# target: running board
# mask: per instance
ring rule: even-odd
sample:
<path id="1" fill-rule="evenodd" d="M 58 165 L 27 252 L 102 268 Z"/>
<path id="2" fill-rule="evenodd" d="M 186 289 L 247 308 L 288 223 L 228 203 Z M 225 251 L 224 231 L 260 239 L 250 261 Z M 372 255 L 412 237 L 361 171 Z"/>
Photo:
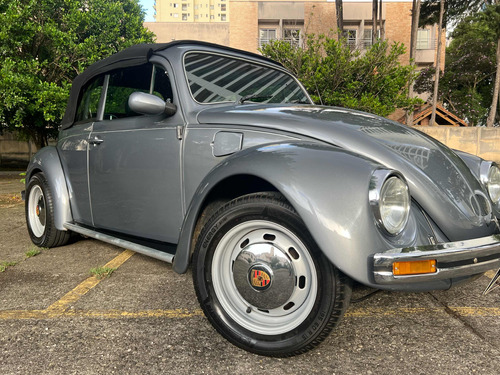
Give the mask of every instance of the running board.
<path id="1" fill-rule="evenodd" d="M 174 255 L 158 250 L 129 241 L 121 239 L 86 228 L 75 224 L 69 223 L 64 223 L 64 227 L 69 230 L 83 235 L 89 237 L 120 247 L 125 248 L 144 255 L 157 259 L 170 263 L 174 263 L 173 262 Z"/>

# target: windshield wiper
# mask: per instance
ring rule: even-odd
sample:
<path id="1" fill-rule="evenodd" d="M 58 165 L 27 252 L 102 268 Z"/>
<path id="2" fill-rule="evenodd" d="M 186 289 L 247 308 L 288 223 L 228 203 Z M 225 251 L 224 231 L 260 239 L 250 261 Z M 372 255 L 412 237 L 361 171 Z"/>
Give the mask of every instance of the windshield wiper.
<path id="1" fill-rule="evenodd" d="M 237 103 L 242 104 L 246 101 L 248 101 L 254 99 L 260 99 L 264 100 L 269 99 L 273 97 L 272 95 L 265 95 L 254 94 L 250 95 L 242 96 L 237 102 Z"/>

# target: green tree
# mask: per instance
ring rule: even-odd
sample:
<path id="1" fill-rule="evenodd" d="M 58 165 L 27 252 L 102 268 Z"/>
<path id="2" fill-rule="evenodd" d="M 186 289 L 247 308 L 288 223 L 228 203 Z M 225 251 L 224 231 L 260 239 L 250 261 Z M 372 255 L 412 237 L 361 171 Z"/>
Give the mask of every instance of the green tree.
<path id="1" fill-rule="evenodd" d="M 414 81 L 415 73 L 413 66 L 402 66 L 397 59 L 406 52 L 403 45 L 395 43 L 391 46 L 386 42 L 375 43 L 370 49 L 362 53 L 357 50 L 351 50 L 347 43 L 323 36 L 308 35 L 304 48 L 295 47 L 283 41 L 274 41 L 264 46 L 261 51 L 265 55 L 281 63 L 299 78 L 315 101 L 322 104 L 339 106 L 362 110 L 383 116 L 387 116 L 397 108 L 411 108 L 421 100 L 407 97 L 408 83 Z"/>
<path id="2" fill-rule="evenodd" d="M 0 126 L 5 129 L 20 131 L 23 136 L 34 140 L 38 147 L 45 145 L 48 138 L 55 135 L 66 105 L 72 79 L 89 65 L 122 49 L 134 44 L 153 41 L 153 34 L 143 27 L 144 13 L 136 0 L 1 0 L 0 5 Z"/>
<path id="3" fill-rule="evenodd" d="M 443 20 L 444 24 L 454 24 L 479 17 L 485 22 L 489 24 L 489 30 L 496 39 L 496 72 L 490 87 L 492 93 L 491 96 L 489 115 L 486 121 L 486 126 L 493 126 L 495 119 L 499 116 L 497 107 L 498 103 L 500 87 L 500 33 L 498 29 L 500 28 L 500 0 L 446 0 L 445 15 Z M 420 23 L 422 25 L 435 24 L 439 13 L 439 4 L 440 0 L 424 0 L 422 4 Z M 470 93 L 471 97 L 477 99 L 474 103 L 479 106 L 479 99 L 475 93 Z"/>
<path id="4" fill-rule="evenodd" d="M 487 5 L 495 2 L 495 0 L 447 0 L 444 5 L 443 28 L 450 24 L 454 24 L 459 22 L 472 14 L 481 10 Z M 440 9 L 440 0 L 422 0 L 420 12 L 420 24 L 421 26 L 438 24 Z"/>
<path id="5" fill-rule="evenodd" d="M 436 72 L 434 80 L 433 96 L 432 105 L 432 113 L 430 121 L 431 126 L 437 125 L 435 121 L 436 117 L 437 103 L 439 84 L 440 74 L 441 59 L 442 43 L 442 37 L 443 27 L 443 20 L 445 12 L 445 0 L 440 0 L 440 10 L 438 24 L 437 41 L 436 64 Z"/>
<path id="6" fill-rule="evenodd" d="M 469 17 L 458 23 L 452 34 L 452 40 L 446 51 L 446 60 L 444 72 L 440 80 L 438 98 L 457 115 L 467 120 L 470 125 L 485 125 L 492 99 L 493 89 L 493 81 L 496 75 L 496 61 L 497 36 L 491 27 L 497 25 L 488 15 L 481 12 Z M 415 85 L 417 92 L 425 92 L 432 89 L 432 76 L 435 69 L 427 69 L 422 72 Z"/>
<path id="7" fill-rule="evenodd" d="M 412 9 L 411 33 L 410 34 L 410 65 L 415 66 L 416 48 L 418 32 L 418 26 L 420 15 L 421 0 L 413 0 Z M 406 112 L 406 125 L 413 125 L 413 118 L 414 113 L 413 108 L 409 108 Z M 410 98 L 414 96 L 414 85 L 410 83 L 409 86 L 408 95 Z"/>
<path id="8" fill-rule="evenodd" d="M 500 94 L 500 1 L 496 0 L 496 4 L 487 6 L 483 14 L 480 16 L 482 21 L 492 30 L 492 34 L 496 37 L 496 66 L 495 79 L 493 85 L 493 91 L 491 105 L 486 124 L 490 127 L 494 125 L 495 119 L 499 116 L 498 105 Z"/>
<path id="9" fill-rule="evenodd" d="M 336 8 L 336 12 L 337 28 L 340 36 L 344 34 L 344 29 L 343 10 L 343 4 L 342 0 L 335 0 Z"/>

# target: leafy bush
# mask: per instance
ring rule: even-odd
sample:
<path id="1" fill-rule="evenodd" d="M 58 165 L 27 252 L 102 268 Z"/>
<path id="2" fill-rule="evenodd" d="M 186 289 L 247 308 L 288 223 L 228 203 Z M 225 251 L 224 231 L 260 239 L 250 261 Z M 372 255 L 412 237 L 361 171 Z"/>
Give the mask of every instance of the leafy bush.
<path id="1" fill-rule="evenodd" d="M 390 45 L 386 42 L 377 42 L 366 51 L 352 50 L 347 43 L 321 35 L 308 35 L 303 48 L 291 45 L 285 41 L 275 40 L 263 46 L 260 51 L 265 55 L 277 61 L 297 76 L 309 92 L 316 103 L 352 108 L 384 116 L 388 115 L 398 108 L 409 109 L 422 102 L 417 98 L 408 99 L 408 91 L 409 83 L 413 82 L 416 76 L 414 68 L 409 65 L 401 65 L 398 58 L 405 53 L 405 48 L 402 44 L 396 43 Z"/>

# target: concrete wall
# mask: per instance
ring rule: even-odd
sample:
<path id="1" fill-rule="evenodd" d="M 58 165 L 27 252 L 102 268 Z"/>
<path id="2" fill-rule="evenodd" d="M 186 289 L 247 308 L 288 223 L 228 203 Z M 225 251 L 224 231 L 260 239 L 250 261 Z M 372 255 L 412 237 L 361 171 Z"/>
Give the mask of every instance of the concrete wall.
<path id="1" fill-rule="evenodd" d="M 30 153 L 33 154 L 37 151 L 36 147 L 33 143 L 29 144 L 25 141 L 19 141 L 13 134 L 9 133 L 5 133 L 2 135 L 0 135 L 0 167 L 17 166 L 27 165 L 30 159 Z M 31 145 L 31 151 L 29 150 Z"/>
<path id="2" fill-rule="evenodd" d="M 419 130 L 435 138 L 449 147 L 455 149 L 473 154 L 485 159 L 500 162 L 500 128 L 472 127 L 434 126 L 415 126 L 414 128 Z"/>

